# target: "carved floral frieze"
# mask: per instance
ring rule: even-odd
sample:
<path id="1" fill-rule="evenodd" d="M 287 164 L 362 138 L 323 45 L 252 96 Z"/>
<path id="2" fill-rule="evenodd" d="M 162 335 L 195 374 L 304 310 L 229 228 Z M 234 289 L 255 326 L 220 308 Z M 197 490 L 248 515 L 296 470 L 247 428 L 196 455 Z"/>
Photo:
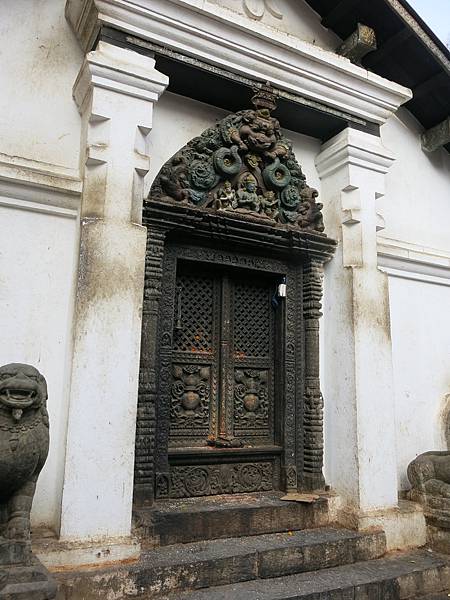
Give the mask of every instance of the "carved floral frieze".
<path id="1" fill-rule="evenodd" d="M 176 498 L 247 492 L 266 491 L 273 489 L 273 462 L 260 462 L 256 463 L 243 463 L 190 466 L 171 466 L 171 497 Z"/>

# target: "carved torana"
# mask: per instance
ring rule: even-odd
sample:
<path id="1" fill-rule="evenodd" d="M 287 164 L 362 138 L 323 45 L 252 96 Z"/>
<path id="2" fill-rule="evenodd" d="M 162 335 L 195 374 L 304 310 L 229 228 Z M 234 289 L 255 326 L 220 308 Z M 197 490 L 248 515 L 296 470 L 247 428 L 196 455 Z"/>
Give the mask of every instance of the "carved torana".
<path id="1" fill-rule="evenodd" d="M 233 212 L 264 220 L 272 224 L 283 225 L 321 233 L 324 229 L 321 211 L 322 205 L 316 201 L 317 191 L 308 186 L 301 168 L 294 155 L 291 142 L 283 136 L 278 120 L 271 115 L 275 107 L 275 94 L 269 86 L 262 86 L 252 99 L 254 108 L 227 116 L 214 127 L 208 129 L 181 149 L 160 171 L 152 187 L 150 195 L 152 199 L 182 203 L 209 210 Z"/>

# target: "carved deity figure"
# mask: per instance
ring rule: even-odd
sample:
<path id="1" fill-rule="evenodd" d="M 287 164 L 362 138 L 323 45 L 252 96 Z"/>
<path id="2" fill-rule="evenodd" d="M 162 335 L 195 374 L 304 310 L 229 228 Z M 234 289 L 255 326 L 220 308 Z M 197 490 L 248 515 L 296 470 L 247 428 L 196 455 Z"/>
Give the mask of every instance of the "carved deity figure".
<path id="1" fill-rule="evenodd" d="M 30 513 L 37 480 L 46 460 L 49 447 L 49 422 L 46 408 L 47 394 L 47 387 L 45 379 L 38 370 L 29 365 L 13 363 L 0 367 L 0 570 L 6 574 L 0 584 L 0 598 L 15 597 L 13 591 L 17 578 L 29 586 L 27 598 L 54 598 L 57 586 L 49 579 L 46 591 L 42 585 L 48 575 L 44 568 L 32 558 L 30 542 Z M 34 596 L 33 583 L 36 576 L 36 569 L 42 573 L 39 595 Z"/>
<path id="2" fill-rule="evenodd" d="M 270 191 L 265 192 L 261 199 L 260 204 L 262 213 L 266 216 L 272 219 L 276 220 L 278 216 L 279 211 L 278 209 L 279 205 L 279 201 L 274 192 L 269 190 Z"/>
<path id="3" fill-rule="evenodd" d="M 235 128 L 231 128 L 229 132 L 230 139 L 236 144 L 241 151 L 250 151 L 256 154 L 261 154 L 273 160 L 277 157 L 287 155 L 286 147 L 282 144 L 278 143 L 278 138 L 280 127 L 278 120 L 272 117 L 267 109 L 260 109 L 255 111 L 248 111 L 243 117 L 243 123 L 239 130 Z"/>
<path id="4" fill-rule="evenodd" d="M 259 212 L 260 206 L 260 197 L 257 193 L 257 184 L 255 179 L 252 175 L 248 174 L 241 182 L 239 189 L 235 192 L 235 199 L 233 203 L 233 208 L 237 208 L 253 212 Z"/>
<path id="5" fill-rule="evenodd" d="M 235 193 L 233 189 L 229 180 L 225 180 L 224 184 L 218 191 L 216 197 L 216 201 L 214 206 L 216 210 L 226 210 L 231 208 L 233 203 L 235 199 Z"/>

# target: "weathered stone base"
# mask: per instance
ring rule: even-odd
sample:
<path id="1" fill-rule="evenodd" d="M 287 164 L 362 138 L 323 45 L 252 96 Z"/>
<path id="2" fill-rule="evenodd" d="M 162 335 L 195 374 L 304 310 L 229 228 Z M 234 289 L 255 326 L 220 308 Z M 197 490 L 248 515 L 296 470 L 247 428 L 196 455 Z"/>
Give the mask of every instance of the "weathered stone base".
<path id="1" fill-rule="evenodd" d="M 450 529 L 444 529 L 431 525 L 427 525 L 427 541 L 430 546 L 435 550 L 446 554 L 450 554 Z"/>
<path id="2" fill-rule="evenodd" d="M 138 513 L 137 529 L 144 549 L 138 561 L 116 561 L 112 564 L 83 567 L 53 568 L 59 587 L 56 600 L 121 600 L 128 597 L 161 600 L 226 600 L 230 598 L 276 600 L 339 600 L 350 598 L 354 600 L 432 600 L 426 595 L 448 593 L 450 589 L 450 561 L 448 557 L 424 550 L 386 555 L 386 534 L 376 525 L 386 526 L 391 518 L 391 540 L 400 540 L 402 544 L 413 538 L 414 520 L 424 515 L 414 503 L 402 503 L 391 515 L 389 511 L 360 515 L 359 526 L 367 531 L 354 531 L 330 524 L 339 512 L 339 499 L 327 493 L 310 503 L 282 501 L 279 494 L 243 494 L 235 497 L 220 496 L 201 499 L 163 501 Z M 92 550 L 78 548 L 92 556 Z"/>
<path id="3" fill-rule="evenodd" d="M 56 598 L 57 586 L 54 580 L 43 565 L 38 560 L 33 559 L 31 566 L 23 566 L 13 565 L 5 569 L 0 575 L 0 600 L 52 600 Z"/>
<path id="4" fill-rule="evenodd" d="M 344 530 L 320 530 L 299 532 L 292 537 L 286 534 L 224 540 L 225 544 L 196 542 L 192 544 L 161 548 L 145 553 L 137 566 L 77 571 L 56 574 L 60 587 L 57 600 L 119 600 L 130 597 L 146 600 L 228 600 L 235 597 L 241 600 L 344 600 L 401 600 L 436 600 L 431 594 L 447 594 L 450 590 L 450 566 L 447 558 L 423 550 L 377 558 L 384 547 L 382 534 L 358 534 Z M 155 561 L 155 553 L 160 553 Z"/>
<path id="5" fill-rule="evenodd" d="M 161 501 L 149 509 L 140 509 L 136 511 L 135 520 L 137 528 L 136 533 L 141 540 L 143 547 L 184 543 L 221 538 L 238 537 L 326 526 L 330 521 L 328 496 L 324 494 L 312 503 L 293 502 L 280 500 L 284 493 L 250 493 L 207 497 Z"/>
<path id="6" fill-rule="evenodd" d="M 140 543 L 132 537 L 122 538 L 106 538 L 92 542 L 62 541 L 52 537 L 41 537 L 33 540 L 33 552 L 47 568 L 51 570 L 68 569 L 89 566 L 100 566 L 113 563 L 125 563 L 138 561 L 140 554 Z"/>
<path id="7" fill-rule="evenodd" d="M 439 552 L 450 554 L 450 499 L 441 497 L 436 497 L 429 494 L 424 494 L 416 490 L 411 490 L 411 497 L 422 505 L 426 522 L 427 542 L 430 547 Z"/>
<path id="8" fill-rule="evenodd" d="M 360 533 L 338 528 L 320 528 L 314 529 L 187 543 L 155 548 L 144 552 L 139 563 L 134 565 L 84 572 L 62 573 L 57 575 L 61 584 L 61 600 L 101 600 L 109 589 L 119 591 L 125 596 L 125 591 L 131 595 L 144 598 L 165 598 L 167 594 L 174 594 L 175 598 L 184 591 L 230 584 L 258 579 L 270 579 L 303 572 L 311 572 L 378 558 L 385 553 L 385 540 L 383 532 Z"/>
<path id="9" fill-rule="evenodd" d="M 405 550 L 424 546 L 427 541 L 426 525 L 423 508 L 415 502 L 400 500 L 398 506 L 388 510 L 372 511 L 367 513 L 361 512 L 356 512 L 349 509 L 338 510 L 338 521 L 346 526 L 354 528 L 360 531 L 370 530 L 374 527 L 381 529 L 385 532 L 386 536 L 387 551 L 396 550 Z"/>
<path id="10" fill-rule="evenodd" d="M 25 565 L 30 563 L 31 557 L 31 545 L 29 541 L 15 540 L 6 540 L 0 539 L 0 565 Z"/>
<path id="11" fill-rule="evenodd" d="M 419 551 L 395 557 L 391 557 L 324 570 L 268 580 L 261 579 L 232 585 L 200 590 L 183 594 L 166 596 L 164 600 L 227 600 L 235 597 L 241 600 L 307 600 L 414 600 L 424 594 L 448 591 L 450 584 L 450 569 L 442 559 Z"/>

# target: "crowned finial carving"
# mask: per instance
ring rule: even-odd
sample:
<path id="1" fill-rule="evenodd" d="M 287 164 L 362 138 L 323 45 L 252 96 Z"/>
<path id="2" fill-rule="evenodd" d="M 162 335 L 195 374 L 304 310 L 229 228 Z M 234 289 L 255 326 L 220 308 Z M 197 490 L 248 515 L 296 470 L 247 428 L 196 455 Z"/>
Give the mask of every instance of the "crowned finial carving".
<path id="1" fill-rule="evenodd" d="M 256 110 L 266 110 L 270 113 L 274 111 L 277 105 L 276 100 L 278 95 L 275 90 L 271 86 L 269 82 L 266 83 L 254 88 L 255 93 L 251 99 L 252 103 Z"/>

